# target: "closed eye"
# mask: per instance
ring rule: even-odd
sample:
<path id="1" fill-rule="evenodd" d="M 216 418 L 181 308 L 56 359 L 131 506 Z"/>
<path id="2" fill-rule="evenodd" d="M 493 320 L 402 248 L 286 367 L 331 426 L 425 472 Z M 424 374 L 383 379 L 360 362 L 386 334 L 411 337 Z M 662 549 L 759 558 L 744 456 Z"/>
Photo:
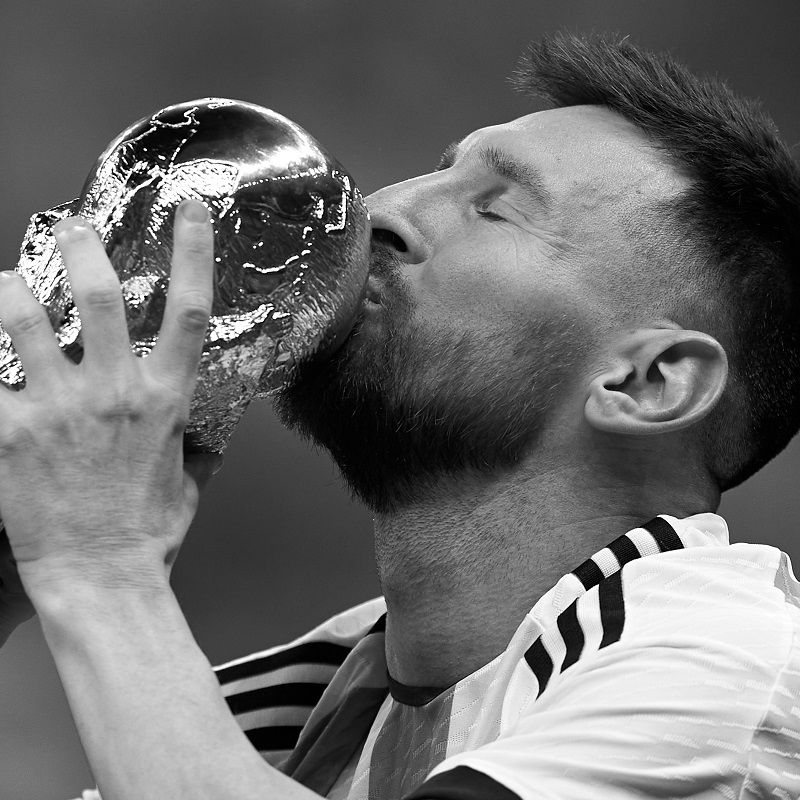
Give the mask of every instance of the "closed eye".
<path id="1" fill-rule="evenodd" d="M 476 208 L 476 213 L 480 216 L 487 219 L 494 221 L 505 221 L 505 217 L 502 216 L 494 212 L 482 207 Z"/>

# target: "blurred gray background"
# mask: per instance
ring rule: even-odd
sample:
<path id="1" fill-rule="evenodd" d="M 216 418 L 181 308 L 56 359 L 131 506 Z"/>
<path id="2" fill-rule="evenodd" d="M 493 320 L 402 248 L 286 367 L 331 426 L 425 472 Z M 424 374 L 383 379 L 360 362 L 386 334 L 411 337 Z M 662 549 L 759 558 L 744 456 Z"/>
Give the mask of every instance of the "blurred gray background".
<path id="1" fill-rule="evenodd" d="M 668 49 L 698 71 L 719 73 L 741 92 L 761 98 L 791 145 L 800 140 L 798 1 L 559 2 L 402 0 L 392 4 L 371 0 L 275 0 L 208 2 L 183 0 L 5 1 L 0 20 L 0 133 L 3 189 L 0 195 L 0 245 L 4 267 L 14 264 L 29 215 L 75 197 L 95 159 L 119 130 L 165 105 L 208 95 L 228 96 L 272 107 L 305 127 L 352 172 L 364 193 L 433 168 L 444 145 L 474 129 L 527 113 L 526 103 L 507 88 L 504 80 L 527 42 L 545 30 L 617 31 L 652 49 Z M 209 487 L 174 572 L 174 586 L 197 640 L 214 664 L 293 638 L 335 612 L 379 593 L 372 563 L 371 522 L 368 513 L 350 501 L 328 459 L 295 440 L 276 423 L 266 402 L 250 408 L 228 452 L 225 467 Z M 65 800 L 94 785 L 37 621 L 18 630 L 0 653 L 0 800 Z M 748 483 L 725 496 L 720 512 L 729 520 L 731 540 L 770 543 L 800 558 L 795 520 L 800 510 L 797 484 L 800 450 L 797 442 Z"/>

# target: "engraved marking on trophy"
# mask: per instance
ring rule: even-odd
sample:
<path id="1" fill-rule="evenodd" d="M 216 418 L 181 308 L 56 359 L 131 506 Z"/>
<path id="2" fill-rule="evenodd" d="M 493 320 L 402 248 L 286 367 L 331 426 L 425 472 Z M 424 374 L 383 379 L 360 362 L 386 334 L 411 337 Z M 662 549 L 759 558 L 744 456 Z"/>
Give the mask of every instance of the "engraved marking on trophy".
<path id="1" fill-rule="evenodd" d="M 98 231 L 104 239 L 110 227 L 119 222 L 130 201 L 129 195 L 133 194 L 163 177 L 165 170 L 158 162 L 165 161 L 167 170 L 186 142 L 197 129 L 198 123 L 194 115 L 196 109 L 185 112 L 183 121 L 171 124 L 153 117 L 149 120 L 150 126 L 126 141 L 122 142 L 102 161 L 81 205 L 81 212 L 96 223 L 104 222 L 103 229 Z M 165 129 L 169 129 L 169 136 L 174 131 L 180 131 L 181 138 L 162 141 Z M 157 139 L 160 146 L 156 149 L 149 147 L 150 139 Z M 140 153 L 151 158 L 148 162 L 136 156 Z M 184 136 L 186 127 L 190 129 L 190 136 Z"/>
<path id="2" fill-rule="evenodd" d="M 160 110 L 150 117 L 150 121 L 155 127 L 170 128 L 177 129 L 189 126 L 196 128 L 200 125 L 195 116 L 199 110 L 196 106 L 183 111 L 183 119 L 173 123 L 166 121 L 163 117 L 170 113 L 174 107 L 168 107 Z"/>

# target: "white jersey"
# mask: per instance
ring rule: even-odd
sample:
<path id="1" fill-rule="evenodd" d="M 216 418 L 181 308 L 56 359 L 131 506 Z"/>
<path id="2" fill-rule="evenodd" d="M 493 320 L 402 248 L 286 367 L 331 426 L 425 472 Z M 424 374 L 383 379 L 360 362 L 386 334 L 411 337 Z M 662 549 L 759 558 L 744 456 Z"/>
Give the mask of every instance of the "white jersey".
<path id="1" fill-rule="evenodd" d="M 727 526 L 720 516 L 706 512 L 681 520 L 664 514 L 622 535 L 559 580 L 529 611 L 503 653 L 447 690 L 402 687 L 388 677 L 384 655 L 385 603 L 380 597 L 338 615 L 293 642 L 222 665 L 216 670 L 229 706 L 248 737 L 268 762 L 319 794 L 335 800 L 604 800 L 661 797 L 743 800 L 800 798 L 800 588 L 787 555 L 771 545 L 729 544 Z"/>

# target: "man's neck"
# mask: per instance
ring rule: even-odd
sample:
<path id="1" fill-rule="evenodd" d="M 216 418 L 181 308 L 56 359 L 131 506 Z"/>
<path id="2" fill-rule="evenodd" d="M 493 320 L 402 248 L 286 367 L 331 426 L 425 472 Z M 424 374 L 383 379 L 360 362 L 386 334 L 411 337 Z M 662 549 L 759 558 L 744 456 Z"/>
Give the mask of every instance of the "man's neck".
<path id="1" fill-rule="evenodd" d="M 481 667 L 503 652 L 521 622 L 539 598 L 563 576 L 621 534 L 662 512 L 680 516 L 717 509 L 713 498 L 699 494 L 663 492 L 654 497 L 645 480 L 635 489 L 626 480 L 618 486 L 593 486 L 591 464 L 576 468 L 555 469 L 535 474 L 519 472 L 499 480 L 463 479 L 427 500 L 391 516 L 378 516 L 375 520 L 375 548 L 379 575 L 388 610 L 386 638 L 387 667 L 391 676 L 399 682 L 413 686 L 448 687 Z"/>

